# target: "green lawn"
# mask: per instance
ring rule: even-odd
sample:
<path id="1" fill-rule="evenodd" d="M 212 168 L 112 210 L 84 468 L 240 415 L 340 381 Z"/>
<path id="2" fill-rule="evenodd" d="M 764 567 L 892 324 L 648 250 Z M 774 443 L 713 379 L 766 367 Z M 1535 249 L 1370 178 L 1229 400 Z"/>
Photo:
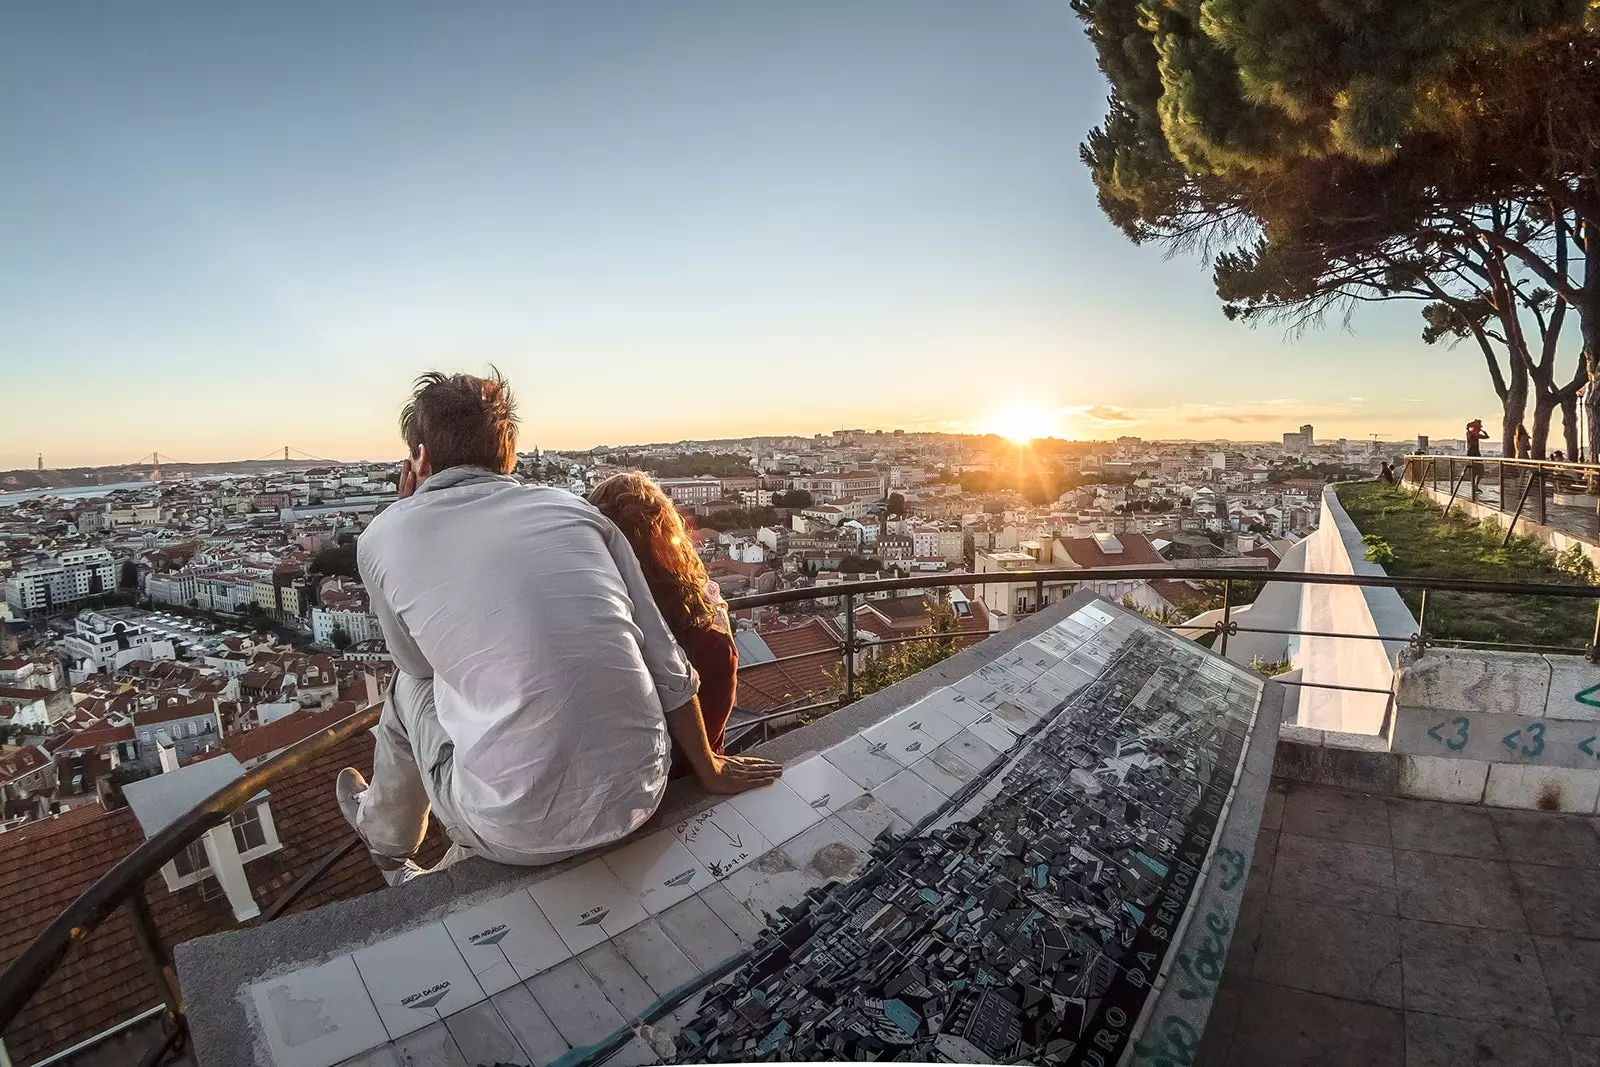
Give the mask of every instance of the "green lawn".
<path id="1" fill-rule="evenodd" d="M 1585 580 L 1558 567 L 1554 554 L 1532 538 L 1516 536 L 1502 549 L 1504 532 L 1492 518 L 1478 523 L 1458 511 L 1446 516 L 1440 506 L 1410 490 L 1382 483 L 1352 482 L 1335 485 L 1338 498 L 1362 533 L 1383 538 L 1395 556 L 1384 568 L 1393 576 L 1440 577 L 1567 584 L 1580 583 Z M 1442 593 L 1429 593 L 1426 624 L 1429 635 L 1444 638 L 1560 646 L 1582 651 L 1593 637 L 1595 602 L 1562 598 Z M 1401 593 L 1415 616 L 1420 606 L 1420 593 Z"/>

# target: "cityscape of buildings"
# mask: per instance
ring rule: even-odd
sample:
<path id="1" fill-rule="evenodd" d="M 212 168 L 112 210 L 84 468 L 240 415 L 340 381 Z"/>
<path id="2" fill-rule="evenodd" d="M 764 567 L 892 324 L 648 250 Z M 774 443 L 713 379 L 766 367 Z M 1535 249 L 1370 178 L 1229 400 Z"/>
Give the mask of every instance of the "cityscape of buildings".
<path id="1" fill-rule="evenodd" d="M 128 798 L 182 809 L 234 775 L 381 697 L 393 668 L 355 567 L 354 544 L 373 517 L 395 501 L 399 464 L 354 463 L 152 481 L 133 486 L 0 495 L 0 571 L 5 603 L 0 638 L 0 906 L 15 917 L 14 948 L 156 828 L 134 817 Z M 872 594 L 850 604 L 862 663 L 926 628 L 947 605 L 960 647 L 981 640 L 1039 609 L 1035 584 L 984 583 L 982 574 L 1036 568 L 1224 566 L 1269 568 L 1317 522 L 1319 488 L 1334 478 L 1371 477 L 1383 457 L 1371 442 L 1317 441 L 1307 426 L 1282 445 L 1118 441 L 1021 445 L 991 437 L 842 430 L 807 438 L 765 438 L 521 454 L 515 476 L 580 492 L 619 469 L 652 471 L 689 520 L 701 556 L 724 596 L 806 587 L 822 589 L 869 577 L 970 572 L 974 580 L 943 590 Z M 344 831 L 323 775 L 361 759 L 345 746 L 305 773 L 304 787 L 264 795 L 164 868 L 151 894 L 162 927 L 186 938 L 251 921 Z M 846 629 L 843 598 L 824 596 L 799 604 L 734 612 L 741 671 L 733 731 L 742 721 L 832 697 L 842 687 L 837 655 Z M 6 1036 L 11 1055 L 43 1056 L 148 1008 L 133 944 L 122 940 L 85 951 L 83 969 L 42 992 Z M 1102 579 L 1083 585 L 1158 617 L 1190 617 L 1206 607 L 1204 582 Z M 1035 1036 L 1089 1010 L 1099 983 L 1080 974 L 1015 1010 L 1016 1024 Z M 353 861 L 325 879 L 305 907 L 376 889 L 376 874 Z M 1106 894 L 1120 874 L 1076 868 L 1063 876 Z M 962 1008 L 984 1019 L 1013 1012 L 991 999 Z M 51 895 L 27 891 L 48 862 Z M 986 1049 L 985 1023 L 971 1023 L 969 1040 Z M 1068 583 L 1048 582 L 1046 601 L 1060 599 Z M 881 999 L 908 1004 L 909 985 Z M 1123 827 L 1127 817 L 1107 810 L 1108 826 Z M 932 970 L 915 989 L 936 988 Z"/>

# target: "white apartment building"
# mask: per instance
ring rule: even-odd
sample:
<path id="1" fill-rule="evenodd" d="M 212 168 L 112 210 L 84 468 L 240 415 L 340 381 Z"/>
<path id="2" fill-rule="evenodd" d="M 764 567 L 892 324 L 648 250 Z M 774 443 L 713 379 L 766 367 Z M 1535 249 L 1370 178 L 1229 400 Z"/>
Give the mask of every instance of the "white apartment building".
<path id="1" fill-rule="evenodd" d="M 913 555 L 918 558 L 928 558 L 940 556 L 939 545 L 940 538 L 938 529 L 930 526 L 920 525 L 911 527 L 909 532 L 913 539 Z"/>
<path id="2" fill-rule="evenodd" d="M 198 600 L 197 582 L 199 577 L 189 569 L 165 574 L 150 574 L 146 581 L 146 594 L 153 603 L 186 606 L 193 600 Z"/>
<path id="3" fill-rule="evenodd" d="M 723 498 L 722 482 L 718 479 L 707 477 L 698 478 L 664 478 L 659 480 L 658 484 L 676 504 L 687 505 L 705 504 Z"/>
<path id="4" fill-rule="evenodd" d="M 954 562 L 962 562 L 965 557 L 965 545 L 966 535 L 964 530 L 959 527 L 944 529 L 940 529 L 938 533 L 936 554 L 942 558 Z"/>
<path id="5" fill-rule="evenodd" d="M 23 568 L 6 580 L 5 587 L 5 602 L 14 610 L 25 614 L 45 611 L 112 591 L 116 588 L 116 560 L 106 548 L 86 548 L 60 553 L 49 562 Z"/>
<path id="6" fill-rule="evenodd" d="M 74 633 L 62 640 L 60 648 L 71 658 L 70 678 L 76 684 L 89 675 L 112 670 L 136 660 L 175 659 L 175 651 L 170 640 L 163 639 L 146 627 L 96 611 L 83 611 L 75 618 Z"/>
<path id="7" fill-rule="evenodd" d="M 341 628 L 351 639 L 353 644 L 383 638 L 378 618 L 373 614 L 365 611 L 349 611 L 314 607 L 311 611 L 311 619 L 313 639 L 317 644 L 328 645 L 332 643 L 332 635 L 335 628 Z"/>

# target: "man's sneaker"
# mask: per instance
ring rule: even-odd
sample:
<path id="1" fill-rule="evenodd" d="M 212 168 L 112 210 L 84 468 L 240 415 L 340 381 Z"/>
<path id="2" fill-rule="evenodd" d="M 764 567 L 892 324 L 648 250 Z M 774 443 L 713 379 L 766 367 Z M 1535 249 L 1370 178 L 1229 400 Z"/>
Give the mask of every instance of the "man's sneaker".
<path id="1" fill-rule="evenodd" d="M 336 779 L 336 798 L 342 814 L 353 829 L 357 829 L 357 820 L 362 796 L 369 785 L 357 768 L 347 767 L 340 771 Z"/>
<path id="2" fill-rule="evenodd" d="M 359 835 L 357 821 L 362 798 L 368 786 L 366 779 L 356 768 L 348 767 L 341 770 L 336 779 L 336 800 L 344 818 Z M 402 885 L 418 875 L 428 872 L 409 859 L 397 859 L 380 855 L 369 850 L 369 854 L 380 871 L 385 882 L 391 887 Z"/>
<path id="3" fill-rule="evenodd" d="M 378 865 L 383 878 L 387 885 L 394 887 L 399 886 L 418 876 L 429 872 L 411 860 L 395 861 L 373 854 L 374 861 Z M 401 865 L 392 869 L 384 869 L 385 862 L 399 862 Z"/>

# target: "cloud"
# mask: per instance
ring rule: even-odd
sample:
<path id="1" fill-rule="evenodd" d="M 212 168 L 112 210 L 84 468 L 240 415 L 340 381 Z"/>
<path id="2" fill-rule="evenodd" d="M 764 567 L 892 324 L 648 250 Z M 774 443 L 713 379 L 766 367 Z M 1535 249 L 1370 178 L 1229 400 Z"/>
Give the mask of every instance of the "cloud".
<path id="1" fill-rule="evenodd" d="M 1071 410 L 1072 414 L 1103 422 L 1134 422 L 1140 420 L 1140 416 L 1129 410 L 1115 405 L 1097 404 Z"/>
<path id="2" fill-rule="evenodd" d="M 1359 403 L 1365 401 L 1365 398 L 1360 396 L 1350 396 L 1348 399 L 1351 401 Z"/>

